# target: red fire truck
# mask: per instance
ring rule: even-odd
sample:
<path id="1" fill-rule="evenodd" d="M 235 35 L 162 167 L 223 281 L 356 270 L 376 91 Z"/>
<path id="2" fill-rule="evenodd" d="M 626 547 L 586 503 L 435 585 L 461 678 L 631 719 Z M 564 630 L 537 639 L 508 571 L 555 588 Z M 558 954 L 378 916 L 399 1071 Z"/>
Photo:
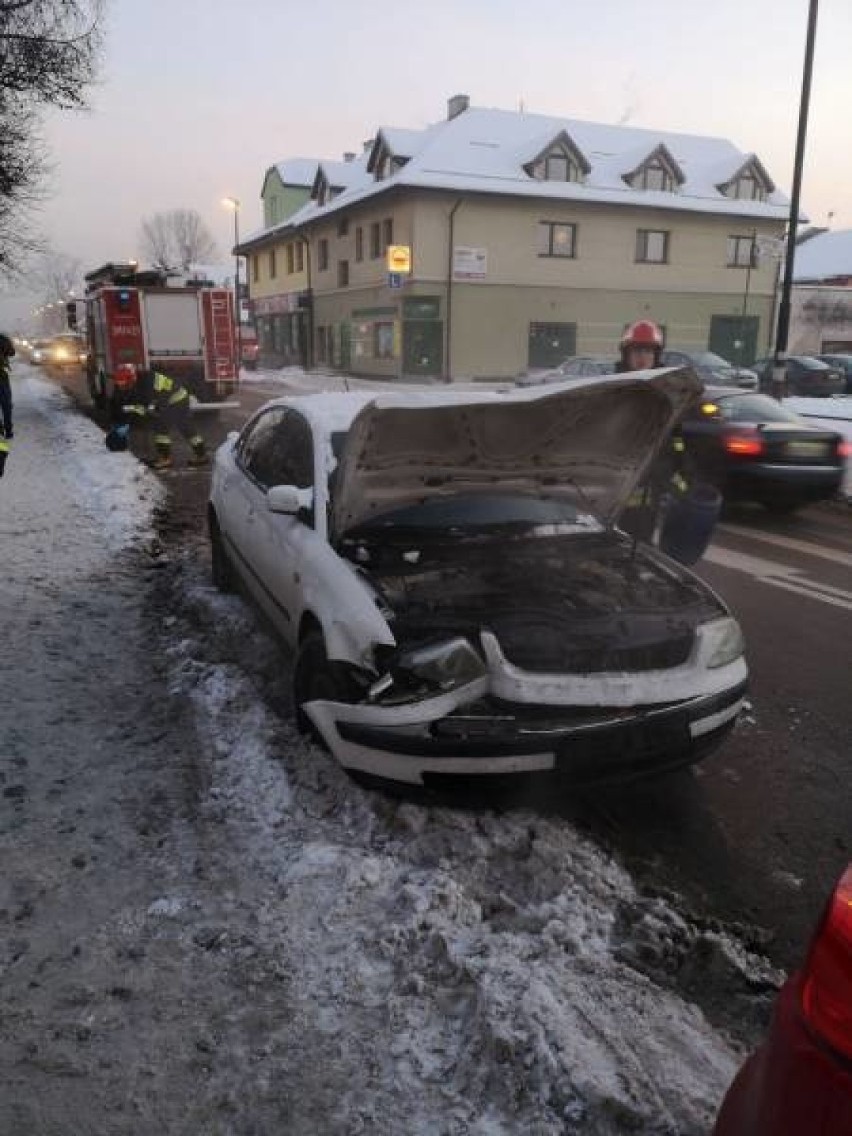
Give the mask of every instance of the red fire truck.
<path id="1" fill-rule="evenodd" d="M 89 352 L 87 368 L 89 389 L 94 403 L 103 407 L 113 398 L 115 367 L 126 363 L 150 367 L 184 383 L 199 402 L 214 403 L 232 396 L 237 380 L 233 295 L 230 289 L 212 286 L 205 281 L 171 282 L 167 274 L 158 270 L 139 270 L 134 262 L 106 264 L 86 275 L 86 317 Z"/>

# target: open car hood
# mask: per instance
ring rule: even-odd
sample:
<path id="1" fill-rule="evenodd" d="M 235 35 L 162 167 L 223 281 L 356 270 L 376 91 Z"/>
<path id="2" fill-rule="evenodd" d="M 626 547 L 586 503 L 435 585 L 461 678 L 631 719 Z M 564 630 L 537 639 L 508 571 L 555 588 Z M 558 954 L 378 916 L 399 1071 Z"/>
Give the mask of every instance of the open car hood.
<path id="1" fill-rule="evenodd" d="M 702 382 L 690 367 L 674 367 L 507 391 L 447 391 L 380 396 L 366 405 L 351 423 L 334 480 L 331 521 L 337 537 L 386 513 L 434 498 L 496 490 L 572 500 L 580 513 L 591 513 L 605 525 L 613 523 L 683 412 L 702 390 Z"/>

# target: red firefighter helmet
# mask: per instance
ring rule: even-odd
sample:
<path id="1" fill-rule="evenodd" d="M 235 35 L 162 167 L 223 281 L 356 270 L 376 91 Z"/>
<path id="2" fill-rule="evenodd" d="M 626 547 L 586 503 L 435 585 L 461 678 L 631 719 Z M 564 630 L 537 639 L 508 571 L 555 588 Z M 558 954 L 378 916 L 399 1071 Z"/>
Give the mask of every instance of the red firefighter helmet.
<path id="1" fill-rule="evenodd" d="M 132 388 L 136 381 L 137 376 L 136 367 L 133 363 L 121 363 L 116 365 L 113 375 L 113 381 L 116 388 L 122 390 L 126 390 Z"/>
<path id="2" fill-rule="evenodd" d="M 626 350 L 632 347 L 645 347 L 655 350 L 660 350 L 663 346 L 663 336 L 661 330 L 653 321 L 644 319 L 636 321 L 628 326 L 623 333 L 620 343 L 622 351 Z"/>

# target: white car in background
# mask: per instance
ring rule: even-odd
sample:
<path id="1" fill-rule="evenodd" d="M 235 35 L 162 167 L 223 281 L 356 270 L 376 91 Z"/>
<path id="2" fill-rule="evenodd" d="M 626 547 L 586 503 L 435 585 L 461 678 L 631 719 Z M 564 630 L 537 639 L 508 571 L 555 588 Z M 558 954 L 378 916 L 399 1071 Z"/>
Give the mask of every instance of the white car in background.
<path id="1" fill-rule="evenodd" d="M 695 761 L 714 748 L 731 729 L 743 702 L 747 675 L 740 629 L 721 599 L 692 573 L 649 546 L 637 545 L 615 526 L 619 513 L 662 441 L 701 387 L 693 372 L 678 369 L 564 383 L 531 390 L 321 394 L 283 398 L 267 404 L 216 452 L 208 507 L 214 581 L 226 590 L 241 582 L 294 651 L 293 696 L 300 725 L 315 730 L 345 769 L 364 778 L 430 785 L 453 779 L 537 773 L 588 783 L 641 775 Z"/>

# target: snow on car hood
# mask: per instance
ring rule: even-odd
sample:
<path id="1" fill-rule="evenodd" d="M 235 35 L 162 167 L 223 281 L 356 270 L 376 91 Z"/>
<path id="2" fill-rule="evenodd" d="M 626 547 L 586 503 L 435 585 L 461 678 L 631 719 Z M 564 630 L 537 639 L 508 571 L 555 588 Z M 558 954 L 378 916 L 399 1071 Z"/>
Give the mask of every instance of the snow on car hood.
<path id="1" fill-rule="evenodd" d="M 703 384 L 691 368 L 681 367 L 565 382 L 541 388 L 475 392 L 446 391 L 415 395 L 383 396 L 371 401 L 353 418 L 336 473 L 332 509 L 332 526 L 337 536 L 384 513 L 436 497 L 493 490 L 566 498 L 604 523 L 613 522 L 682 413 L 701 392 Z"/>

